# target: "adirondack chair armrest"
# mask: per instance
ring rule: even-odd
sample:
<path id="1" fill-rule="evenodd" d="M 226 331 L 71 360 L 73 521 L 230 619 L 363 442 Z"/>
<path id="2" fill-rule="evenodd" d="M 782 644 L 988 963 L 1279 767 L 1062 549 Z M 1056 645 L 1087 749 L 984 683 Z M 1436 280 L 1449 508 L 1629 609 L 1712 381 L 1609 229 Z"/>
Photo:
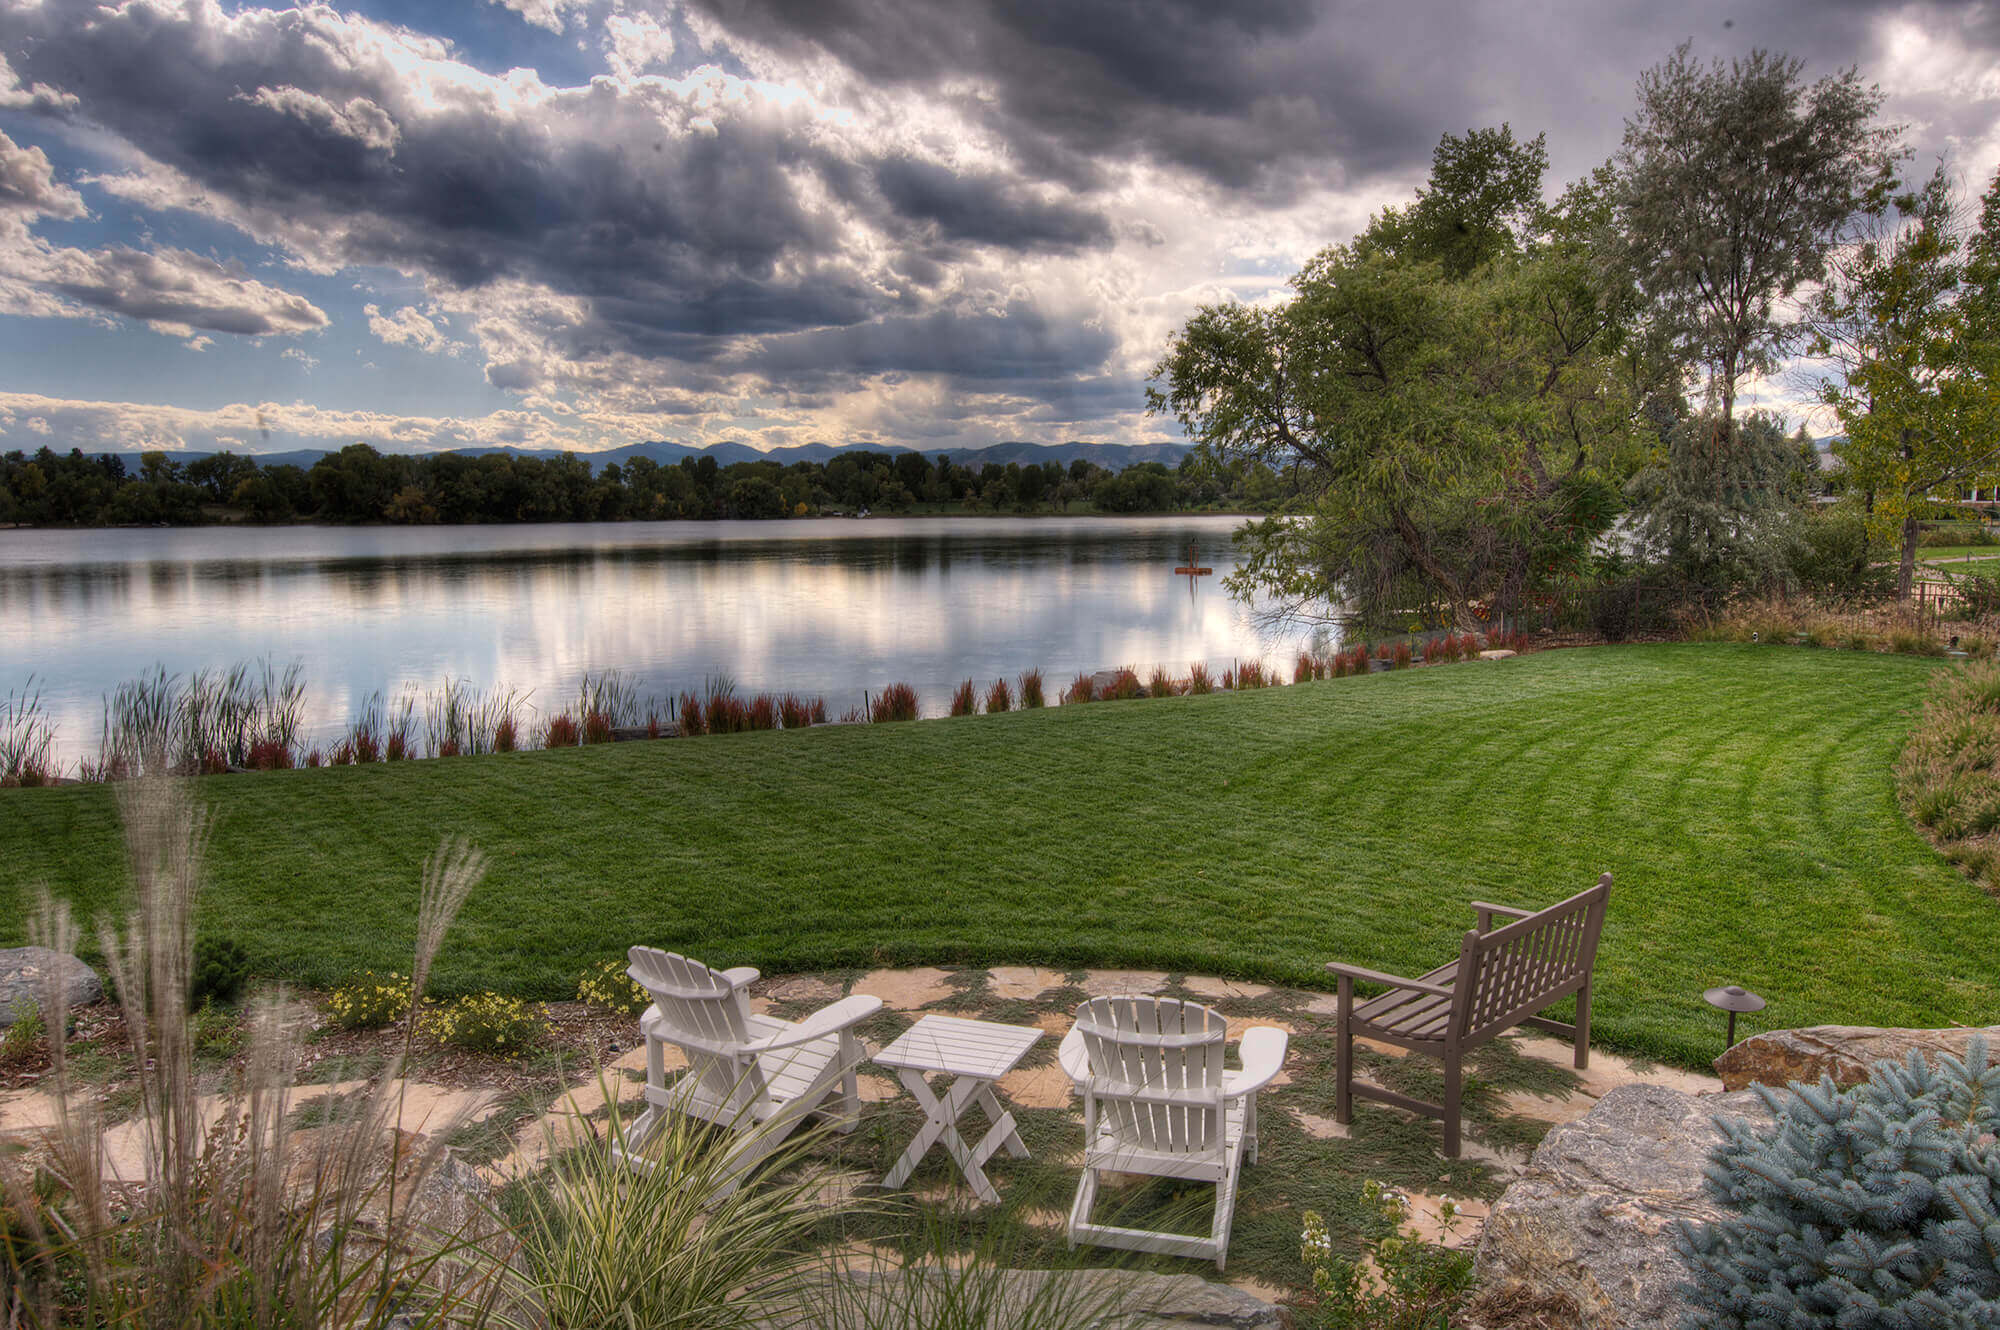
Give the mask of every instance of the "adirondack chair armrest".
<path id="1" fill-rule="evenodd" d="M 740 988 L 760 978 L 760 971 L 753 967 L 743 966 L 719 972 L 720 976 L 730 984 L 732 988 Z"/>
<path id="2" fill-rule="evenodd" d="M 750 1051 L 773 1051 L 811 1042 L 845 1030 L 876 1013 L 884 1004 L 880 998 L 855 993 L 814 1013 L 788 1030 L 755 1042 L 747 1046 Z"/>
<path id="3" fill-rule="evenodd" d="M 1239 1043 L 1240 1070 L 1226 1073 L 1224 1094 L 1233 1099 L 1263 1089 L 1281 1070 L 1288 1048 L 1288 1036 L 1285 1031 L 1269 1027 L 1256 1027 L 1245 1031 Z"/>
<path id="4" fill-rule="evenodd" d="M 1082 1087 L 1090 1078 L 1087 1050 L 1081 1032 L 1073 1027 L 1065 1036 L 1059 1047 L 1058 1054 L 1059 1065 L 1077 1087 Z"/>
<path id="5" fill-rule="evenodd" d="M 1337 976 L 1383 985 L 1392 988 L 1407 989 L 1447 998 L 1452 996 L 1453 991 L 1450 987 L 1337 962 L 1329 962 L 1325 968 Z"/>
<path id="6" fill-rule="evenodd" d="M 1491 917 L 1495 914 L 1518 920 L 1531 917 L 1536 911 L 1505 906 L 1483 901 L 1472 901 L 1469 906 L 1478 916 L 1478 930 L 1483 933 L 1490 930 Z"/>

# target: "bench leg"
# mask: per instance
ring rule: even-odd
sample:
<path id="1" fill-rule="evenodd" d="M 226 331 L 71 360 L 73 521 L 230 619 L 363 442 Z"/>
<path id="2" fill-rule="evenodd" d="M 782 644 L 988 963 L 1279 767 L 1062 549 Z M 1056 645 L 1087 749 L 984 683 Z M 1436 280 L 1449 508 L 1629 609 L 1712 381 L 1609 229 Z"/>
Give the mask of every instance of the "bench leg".
<path id="1" fill-rule="evenodd" d="M 1461 1091 L 1462 1073 L 1458 1049 L 1448 1049 L 1444 1061 L 1444 1074 L 1445 1090 L 1443 1102 L 1444 1154 L 1453 1159 L 1461 1155 Z"/>
<path id="2" fill-rule="evenodd" d="M 1579 1070 L 1587 1069 L 1589 1057 L 1590 1014 L 1591 992 L 1590 984 L 1587 978 L 1577 995 L 1576 1012 L 1573 1040 L 1574 1067 Z"/>
<path id="3" fill-rule="evenodd" d="M 1351 1026 L 1353 999 L 1353 980 L 1342 975 L 1338 981 L 1338 1019 L 1336 1077 L 1336 1122 L 1347 1125 L 1352 1119 L 1352 1097 L 1351 1084 L 1353 1057 L 1353 1038 Z"/>

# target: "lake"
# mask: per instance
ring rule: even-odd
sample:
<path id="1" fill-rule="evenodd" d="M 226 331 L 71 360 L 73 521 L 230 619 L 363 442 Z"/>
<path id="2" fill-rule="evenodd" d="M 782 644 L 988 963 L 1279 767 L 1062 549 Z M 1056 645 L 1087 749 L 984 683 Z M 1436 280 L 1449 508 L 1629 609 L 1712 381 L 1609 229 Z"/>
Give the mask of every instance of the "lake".
<path id="1" fill-rule="evenodd" d="M 96 754 L 104 694 L 159 664 L 178 675 L 263 658 L 304 663 L 312 737 L 338 734 L 370 694 L 432 689 L 447 678 L 521 690 L 545 714 L 571 701 L 583 674 L 615 670 L 664 697 L 725 673 L 743 690 L 823 694 L 835 716 L 893 681 L 913 684 L 926 714 L 943 714 L 956 684 L 1043 669 L 1052 698 L 1078 671 L 1204 662 L 1218 673 L 1237 659 L 1260 658 L 1289 672 L 1300 632 L 1269 628 L 1218 584 L 1237 564 L 1229 535 L 1243 520 L 1229 515 L 1131 518 L 948 518 L 364 528 L 313 527 L 0 531 L 0 695 L 37 679 L 66 766 Z M 1175 577 L 1191 542 L 1214 577 Z"/>

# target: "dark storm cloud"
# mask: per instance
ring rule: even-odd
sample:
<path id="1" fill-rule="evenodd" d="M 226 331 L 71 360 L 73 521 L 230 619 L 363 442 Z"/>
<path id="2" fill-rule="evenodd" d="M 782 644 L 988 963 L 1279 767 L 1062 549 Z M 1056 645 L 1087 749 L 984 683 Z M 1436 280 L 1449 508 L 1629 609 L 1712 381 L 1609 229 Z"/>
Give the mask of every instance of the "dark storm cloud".
<path id="1" fill-rule="evenodd" d="M 175 13 L 136 4 L 118 12 L 60 0 L 38 8 L 0 11 L 0 40 L 22 77 L 76 96 L 81 117 L 106 128 L 245 215 L 283 218 L 289 244 L 320 247 L 319 261 L 390 265 L 469 290 L 506 278 L 594 303 L 577 338 L 622 337 L 640 354 L 699 354 L 690 340 L 859 323 L 921 292 L 886 290 L 853 262 L 843 219 L 802 203 L 799 177 L 818 177 L 832 195 L 856 200 L 857 214 L 921 239 L 921 256 L 903 270 L 906 284 L 936 278 L 978 246 L 1035 254 L 1109 244 L 1109 223 L 1086 206 L 986 174 L 954 174 L 906 157 L 852 161 L 785 107 L 737 107 L 705 114 L 663 87 L 622 88 L 607 80 L 545 94 L 523 111 L 479 88 L 449 88 L 423 99 L 411 85 L 409 66 L 382 53 L 380 32 L 321 10 Z"/>
<path id="2" fill-rule="evenodd" d="M 1086 184 L 1103 178 L 1106 164 L 1138 157 L 1187 168 L 1213 184 L 1283 198 L 1304 184 L 1364 182 L 1382 174 L 1419 174 L 1440 134 L 1510 120 L 1526 135 L 1548 129 L 1558 166 L 1580 171 L 1616 146 L 1637 76 L 1691 37 L 1701 54 L 1739 54 L 1757 44 L 1804 57 L 1811 78 L 1866 59 L 1872 21 L 1890 8 L 1880 3 L 1801 1 L 1561 8 L 1299 0 L 959 0 L 688 0 L 727 33 L 785 57 L 831 56 L 874 83 L 947 89 L 971 79 L 993 85 L 991 99 L 960 97 L 960 108 L 1006 139 L 1018 159 L 1051 176 Z M 2000 11 L 1977 0 L 1927 7 L 1922 21 L 1950 25 L 1985 51 L 2000 49 Z"/>
<path id="3" fill-rule="evenodd" d="M 990 392 L 1010 381 L 1047 381 L 1102 362 L 1115 349 L 1112 337 L 1101 329 L 1049 319 L 1033 308 L 1021 304 L 996 314 L 962 314 L 944 311 L 920 316 L 893 318 L 845 328 L 829 328 L 768 339 L 759 345 L 748 361 L 758 372 L 776 377 L 830 376 L 836 379 L 898 371 L 913 373 L 950 372 Z"/>

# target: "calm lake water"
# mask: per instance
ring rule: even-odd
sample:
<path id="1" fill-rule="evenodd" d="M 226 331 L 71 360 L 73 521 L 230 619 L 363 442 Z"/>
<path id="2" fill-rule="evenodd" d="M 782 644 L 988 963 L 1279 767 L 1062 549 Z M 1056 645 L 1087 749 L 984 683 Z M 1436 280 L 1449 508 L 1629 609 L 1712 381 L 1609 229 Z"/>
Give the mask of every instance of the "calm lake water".
<path id="1" fill-rule="evenodd" d="M 1241 518 L 1201 516 L 1116 519 L 894 518 L 760 522 L 533 525 L 487 527 L 0 531 L 0 695 L 37 679 L 66 765 L 96 753 L 104 694 L 157 665 L 179 674 L 261 658 L 303 662 L 309 690 L 307 721 L 315 739 L 338 734 L 370 694 L 432 689 L 446 678 L 522 690 L 544 712 L 570 701 L 584 672 L 621 671 L 645 693 L 670 695 L 723 672 L 743 690 L 823 694 L 835 716 L 889 682 L 911 682 L 928 714 L 942 714 L 955 684 L 1042 668 L 1054 695 L 1080 670 L 1204 662 L 1217 670 L 1250 657 L 1288 665 L 1300 635 L 1266 628 L 1218 585 L 1236 563 L 1230 536 Z M 1216 576 L 1194 580 L 1171 573 L 1191 544 Z"/>

